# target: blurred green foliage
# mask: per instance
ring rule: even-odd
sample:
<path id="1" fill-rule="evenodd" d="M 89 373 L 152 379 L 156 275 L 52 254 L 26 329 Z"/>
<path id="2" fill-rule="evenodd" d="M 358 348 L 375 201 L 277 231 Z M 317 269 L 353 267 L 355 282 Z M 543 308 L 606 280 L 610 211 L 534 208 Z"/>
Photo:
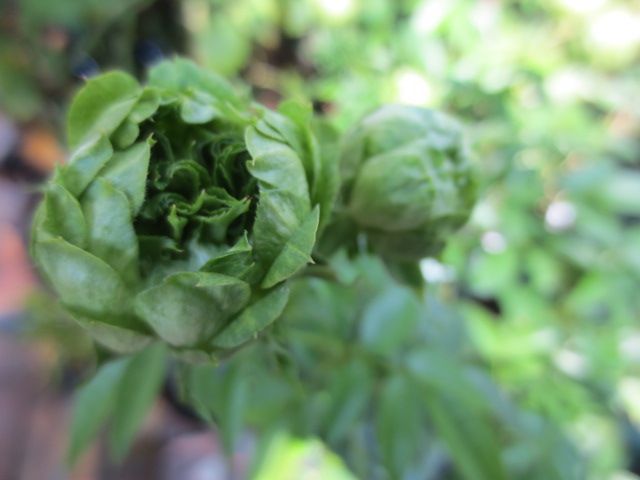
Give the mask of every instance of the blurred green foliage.
<path id="1" fill-rule="evenodd" d="M 464 319 L 432 294 L 420 300 L 413 290 L 395 283 L 379 259 L 362 255 L 356 262 L 340 261 L 334 265 L 346 275 L 355 277 L 348 286 L 316 278 L 298 282 L 282 320 L 277 323 L 269 345 L 259 344 L 218 368 L 211 366 L 185 367 L 183 374 L 185 401 L 198 406 L 199 414 L 217 424 L 230 450 L 237 440 L 243 424 L 259 429 L 263 441 L 270 443 L 269 432 L 284 430 L 301 437 L 320 437 L 345 460 L 358 478 L 376 479 L 397 478 L 439 479 L 444 478 L 495 479 L 520 478 L 559 479 L 582 478 L 582 460 L 554 422 L 521 408 L 503 393 L 490 375 L 485 362 L 468 338 Z"/>
<path id="2" fill-rule="evenodd" d="M 467 228 L 452 238 L 442 258 L 422 262 L 428 296 L 398 285 L 373 258 L 364 257 L 353 264 L 336 258 L 332 265 L 349 288 L 314 279 L 300 281 L 286 315 L 274 330 L 271 348 L 256 347 L 216 370 L 206 366 L 182 370 L 183 389 L 203 417 L 218 424 L 229 451 L 245 425 L 265 433 L 287 429 L 294 435 L 319 437 L 344 458 L 358 478 L 476 478 L 571 479 L 636 478 L 626 470 L 640 462 L 640 326 L 640 65 L 640 9 L 635 2 L 618 0 L 332 0 L 188 0 L 180 4 L 188 52 L 203 65 L 229 76 L 243 76 L 269 104 L 277 96 L 310 99 L 339 131 L 382 103 L 397 102 L 443 109 L 465 123 L 475 152 L 482 197 Z M 15 37 L 0 38 L 1 107 L 19 119 L 37 113 L 46 94 L 30 62 L 16 64 Z M 63 20 L 47 12 L 47 24 L 83 18 L 68 11 Z M 116 59 L 105 64 L 128 68 Z M 316 306 L 331 305 L 329 312 Z"/>

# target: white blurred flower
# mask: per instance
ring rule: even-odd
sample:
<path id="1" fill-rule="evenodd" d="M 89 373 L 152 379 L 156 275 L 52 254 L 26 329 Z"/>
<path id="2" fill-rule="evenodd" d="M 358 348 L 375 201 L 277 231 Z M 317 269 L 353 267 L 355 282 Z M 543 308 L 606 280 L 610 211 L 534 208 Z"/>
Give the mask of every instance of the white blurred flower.
<path id="1" fill-rule="evenodd" d="M 452 268 L 443 264 L 437 260 L 432 258 L 426 258 L 420 262 L 420 268 L 424 279 L 430 283 L 443 283 L 452 281 L 454 278 L 454 272 Z"/>
<path id="2" fill-rule="evenodd" d="M 554 356 L 554 362 L 558 368 L 566 374 L 573 377 L 582 377 L 587 373 L 588 365 L 584 356 L 577 352 L 565 348 L 556 352 Z"/>
<path id="3" fill-rule="evenodd" d="M 354 0 L 316 0 L 316 2 L 323 14 L 330 18 L 338 20 L 344 19 L 350 16 L 354 11 L 356 6 Z"/>
<path id="4" fill-rule="evenodd" d="M 621 340 L 619 344 L 619 350 L 622 355 L 629 360 L 637 362 L 640 362 L 640 332 L 633 333 L 627 333 Z"/>
<path id="5" fill-rule="evenodd" d="M 629 414 L 633 421 L 640 423 L 640 379 L 632 377 L 623 377 L 618 384 L 617 393 L 620 401 L 624 407 L 625 411 Z"/>
<path id="6" fill-rule="evenodd" d="M 436 29 L 441 23 L 450 9 L 452 2 L 447 2 L 440 0 L 429 0 L 424 2 L 416 9 L 411 22 L 413 28 L 416 32 L 424 34 L 429 33 Z"/>
<path id="7" fill-rule="evenodd" d="M 561 5 L 568 10 L 577 13 L 586 13 L 595 12 L 606 4 L 608 0 L 558 0 Z"/>
<path id="8" fill-rule="evenodd" d="M 635 14 L 628 10 L 617 7 L 593 18 L 588 33 L 589 39 L 593 42 L 595 46 L 607 50 L 627 50 L 640 45 L 640 15 Z"/>
<path id="9" fill-rule="evenodd" d="M 552 99 L 557 102 L 569 102 L 581 98 L 589 97 L 591 87 L 585 73 L 575 69 L 568 68 L 559 71 L 548 77 L 545 82 L 545 89 Z"/>
<path id="10" fill-rule="evenodd" d="M 505 237 L 500 233 L 496 231 L 488 231 L 483 234 L 481 239 L 481 243 L 484 250 L 489 253 L 500 253 L 504 251 L 507 247 L 507 243 Z"/>
<path id="11" fill-rule="evenodd" d="M 395 100 L 402 104 L 423 106 L 432 102 L 433 98 L 433 92 L 431 86 L 423 75 L 416 71 L 411 69 L 404 69 L 397 72 L 394 77 L 395 89 Z"/>
<path id="12" fill-rule="evenodd" d="M 479 226 L 486 230 L 494 228 L 499 222 L 499 216 L 494 205 L 488 201 L 481 201 L 474 208 L 471 219 L 471 223 Z"/>
<path id="13" fill-rule="evenodd" d="M 565 230 L 573 226 L 577 217 L 577 213 L 574 205 L 567 201 L 559 200 L 557 201 L 553 201 L 548 207 L 545 214 L 545 222 L 548 228 L 555 231 Z"/>
<path id="14" fill-rule="evenodd" d="M 557 346 L 559 342 L 559 338 L 558 331 L 553 328 L 549 327 L 547 328 L 543 328 L 538 330 L 532 334 L 531 339 L 532 344 L 540 351 L 549 351 L 553 349 Z"/>

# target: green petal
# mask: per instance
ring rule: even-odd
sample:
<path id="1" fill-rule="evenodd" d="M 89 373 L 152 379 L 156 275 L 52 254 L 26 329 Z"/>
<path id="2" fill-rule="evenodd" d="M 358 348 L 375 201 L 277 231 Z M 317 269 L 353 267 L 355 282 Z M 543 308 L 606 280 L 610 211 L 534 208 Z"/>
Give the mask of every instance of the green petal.
<path id="1" fill-rule="evenodd" d="M 269 288 L 278 283 L 290 277 L 311 261 L 311 255 L 315 242 L 315 237 L 319 221 L 319 208 L 317 205 L 307 218 L 293 234 L 284 246 L 269 269 L 261 285 L 264 288 Z"/>
<path id="2" fill-rule="evenodd" d="M 216 273 L 227 275 L 245 280 L 244 276 L 248 274 L 249 270 L 253 267 L 253 250 L 245 234 L 232 248 L 213 259 L 209 260 L 201 269 L 201 271 Z"/>
<path id="3" fill-rule="evenodd" d="M 138 243 L 132 223 L 129 203 L 125 195 L 119 191 L 105 179 L 98 178 L 87 191 L 82 200 L 84 213 L 88 228 L 88 251 L 100 258 L 120 273 L 125 281 L 133 283 L 137 278 Z"/>
<path id="4" fill-rule="evenodd" d="M 68 242 L 81 248 L 85 246 L 87 232 L 86 231 L 86 222 L 79 203 L 65 188 L 60 185 L 52 182 L 48 187 L 45 194 L 43 211 L 38 230 L 35 235 L 47 234 L 53 237 L 61 237 Z"/>
<path id="5" fill-rule="evenodd" d="M 249 171 L 258 180 L 259 190 L 259 199 L 253 231 L 253 239 L 258 259 L 261 263 L 268 265 L 274 260 L 288 240 L 307 216 L 310 210 L 310 200 L 304 168 L 298 156 L 290 147 L 266 137 L 250 126 L 246 131 L 245 140 L 252 159 L 248 164 Z"/>
<path id="6" fill-rule="evenodd" d="M 105 178 L 116 188 L 125 194 L 128 199 L 131 206 L 132 216 L 137 215 L 144 201 L 146 189 L 146 182 L 150 157 L 151 141 L 138 142 L 126 150 L 114 154 L 103 171 L 101 173 L 101 177 Z"/>
<path id="7" fill-rule="evenodd" d="M 334 205 L 340 187 L 338 143 L 339 134 L 329 123 L 323 120 L 316 120 L 313 125 L 313 129 L 320 153 L 321 161 L 321 167 L 320 176 L 317 186 L 317 190 L 312 198 L 314 202 L 320 206 L 320 218 L 319 231 L 322 231 L 331 220 Z"/>
<path id="8" fill-rule="evenodd" d="M 200 68 L 193 62 L 185 59 L 176 58 L 171 60 L 163 61 L 152 68 L 149 73 L 149 84 L 153 86 L 165 89 L 169 91 L 183 91 L 195 88 L 232 103 L 237 101 L 237 97 L 231 86 L 221 77 Z"/>
<path id="9" fill-rule="evenodd" d="M 115 148 L 122 149 L 129 147 L 135 142 L 139 135 L 140 132 L 139 125 L 129 120 L 125 120 L 116 130 L 111 136 L 111 139 Z"/>
<path id="10" fill-rule="evenodd" d="M 289 290 L 288 286 L 283 284 L 268 293 L 263 297 L 243 310 L 222 332 L 213 339 L 212 346 L 216 348 L 222 348 L 227 349 L 236 347 L 255 338 L 260 332 L 281 315 L 287 302 L 289 294 Z"/>
<path id="11" fill-rule="evenodd" d="M 135 302 L 136 313 L 152 327 L 158 335 L 170 344 L 176 346 L 190 346 L 206 342 L 208 338 L 225 325 L 227 321 L 247 304 L 250 296 L 249 284 L 235 278 L 213 273 L 197 272 L 184 272 L 169 276 L 161 284 L 148 289 L 138 295 Z"/>
<path id="12" fill-rule="evenodd" d="M 417 229 L 423 225 L 431 218 L 437 191 L 441 188 L 433 165 L 432 156 L 438 154 L 425 149 L 404 148 L 371 158 L 360 170 L 353 189 L 349 210 L 358 223 L 365 226 L 386 231 L 404 231 Z"/>
<path id="13" fill-rule="evenodd" d="M 180 114 L 183 121 L 190 124 L 201 124 L 209 122 L 221 114 L 215 104 L 215 99 L 207 95 L 196 95 L 187 97 L 182 100 Z"/>
<path id="14" fill-rule="evenodd" d="M 95 136 L 78 148 L 71 157 L 69 163 L 59 171 L 60 180 L 70 193 L 78 198 L 107 162 L 113 153 L 113 149 L 108 139 L 104 136 Z"/>
<path id="15" fill-rule="evenodd" d="M 97 318 L 107 317 L 111 314 L 117 315 L 126 310 L 130 298 L 126 287 L 114 269 L 98 258 L 61 239 L 51 239 L 36 243 L 36 250 L 37 259 L 47 277 L 65 305 L 74 309 L 86 312 Z"/>
<path id="16" fill-rule="evenodd" d="M 89 138 L 98 135 L 110 136 L 129 114 L 138 100 L 141 90 L 136 80 L 129 75 L 121 72 L 110 72 L 89 80 L 86 84 L 77 94 L 71 104 L 68 115 L 67 124 L 67 135 L 70 148 L 74 149 Z"/>
<path id="17" fill-rule="evenodd" d="M 156 89 L 151 87 L 145 87 L 129 115 L 129 119 L 130 121 L 138 124 L 149 118 L 156 112 L 160 105 L 160 96 Z"/>
<path id="18" fill-rule="evenodd" d="M 278 130 L 299 155 L 304 165 L 312 199 L 317 203 L 316 198 L 321 194 L 318 190 L 322 167 L 320 154 L 317 142 L 310 128 L 312 124 L 313 112 L 310 104 L 305 104 L 298 101 L 290 100 L 280 104 L 278 110 L 284 115 L 268 115 L 265 119 Z"/>

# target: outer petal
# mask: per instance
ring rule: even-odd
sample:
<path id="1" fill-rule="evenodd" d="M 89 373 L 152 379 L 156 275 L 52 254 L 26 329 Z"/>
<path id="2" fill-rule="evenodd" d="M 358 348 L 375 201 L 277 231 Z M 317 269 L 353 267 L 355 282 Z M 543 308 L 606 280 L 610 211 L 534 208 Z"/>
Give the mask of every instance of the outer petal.
<path id="1" fill-rule="evenodd" d="M 180 347 L 197 345 L 206 342 L 214 333 L 222 328 L 230 318 L 245 307 L 250 298 L 250 288 L 247 283 L 229 276 L 202 272 L 185 272 L 170 275 L 163 282 L 140 293 L 135 300 L 135 312 L 150 325 L 162 339 L 171 345 Z"/>
<path id="2" fill-rule="evenodd" d="M 110 72 L 90 80 L 86 84 L 76 95 L 70 107 L 67 122 L 67 133 L 70 148 L 74 149 L 88 139 L 96 135 L 110 136 L 130 113 L 136 104 L 141 93 L 141 88 L 135 79 L 129 75 L 122 72 Z"/>
<path id="3" fill-rule="evenodd" d="M 308 186 L 303 166 L 295 151 L 286 145 L 262 135 L 252 127 L 248 127 L 245 135 L 247 147 L 252 157 L 248 167 L 251 174 L 258 180 L 259 190 L 259 201 L 253 231 L 253 240 L 258 260 L 264 265 L 270 265 L 278 255 L 285 244 L 306 218 L 311 208 Z"/>
<path id="4" fill-rule="evenodd" d="M 115 270 L 98 258 L 74 246 L 62 239 L 48 239 L 37 243 L 35 247 L 36 257 L 47 277 L 65 305 L 77 311 L 86 312 L 96 318 L 122 315 L 130 304 L 130 296 L 126 287 Z"/>
<path id="5" fill-rule="evenodd" d="M 216 348 L 222 348 L 226 349 L 235 348 L 246 342 L 255 338 L 258 334 L 262 330 L 279 317 L 287 303 L 289 292 L 288 286 L 281 285 L 268 293 L 257 301 L 246 308 L 218 335 L 212 340 L 212 346 Z"/>
<path id="6" fill-rule="evenodd" d="M 82 200 L 83 208 L 88 228 L 88 251 L 105 261 L 119 273 L 126 282 L 134 284 L 138 276 L 138 242 L 133 228 L 129 202 L 126 196 L 105 179 L 99 177 L 87 191 Z"/>
<path id="7" fill-rule="evenodd" d="M 294 233 L 283 247 L 281 251 L 272 264 L 264 278 L 261 285 L 264 288 L 269 288 L 285 280 L 296 273 L 311 261 L 311 253 L 314 247 L 319 218 L 319 207 L 316 207 Z"/>

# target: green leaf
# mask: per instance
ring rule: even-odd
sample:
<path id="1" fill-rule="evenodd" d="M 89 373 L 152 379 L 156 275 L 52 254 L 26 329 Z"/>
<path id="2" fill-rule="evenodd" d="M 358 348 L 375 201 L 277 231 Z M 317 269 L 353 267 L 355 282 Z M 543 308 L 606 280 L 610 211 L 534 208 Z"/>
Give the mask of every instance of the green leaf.
<path id="1" fill-rule="evenodd" d="M 101 178 L 95 180 L 82 199 L 84 214 L 87 222 L 88 236 L 88 251 L 105 261 L 119 273 L 126 282 L 134 283 L 138 276 L 138 246 L 137 239 L 132 222 L 129 203 L 125 195 L 119 191 L 106 180 Z"/>
<path id="2" fill-rule="evenodd" d="M 396 286 L 390 286 L 380 295 L 375 298 L 366 306 L 361 318 L 359 335 L 362 344 L 377 353 L 385 355 L 396 355 L 403 352 L 403 345 L 405 349 L 415 337 L 416 332 L 421 313 L 420 304 L 414 295 L 407 289 Z"/>
<path id="3" fill-rule="evenodd" d="M 137 102 L 141 92 L 141 88 L 135 79 L 129 75 L 122 72 L 110 72 L 89 80 L 77 94 L 71 104 L 67 120 L 67 135 L 70 148 L 74 149 L 82 143 L 96 135 L 108 137 L 112 134 L 129 114 Z"/>
<path id="4" fill-rule="evenodd" d="M 317 205 L 307 218 L 293 234 L 284 246 L 270 267 L 261 284 L 262 288 L 269 288 L 285 280 L 296 273 L 311 261 L 311 253 L 315 244 L 315 239 L 319 221 L 319 208 Z"/>
<path id="5" fill-rule="evenodd" d="M 138 213 L 145 199 L 146 185 L 151 147 L 151 139 L 134 144 L 126 150 L 114 153 L 113 155 L 101 173 L 101 177 L 106 179 L 116 188 L 126 195 L 131 206 L 132 217 Z"/>
<path id="6" fill-rule="evenodd" d="M 335 446 L 339 445 L 361 420 L 369 404 L 373 391 L 372 373 L 369 365 L 361 361 L 355 360 L 350 362 L 334 374 L 329 391 L 331 402 L 328 408 L 323 427 L 326 433 L 326 438 L 329 444 Z"/>
<path id="7" fill-rule="evenodd" d="M 159 285 L 149 288 L 138 295 L 135 302 L 136 313 L 148 323 L 162 339 L 171 345 L 180 347 L 203 344 L 217 331 L 223 327 L 228 320 L 248 303 L 251 289 L 247 283 L 229 276 L 203 272 L 183 272 L 170 275 Z"/>
<path id="8" fill-rule="evenodd" d="M 490 422 L 490 412 L 481 394 L 469 380 L 463 370 L 444 352 L 423 351 L 412 354 L 408 361 L 409 370 L 419 390 L 428 414 L 459 471 L 469 480 L 502 479 L 507 478 L 500 453 L 500 447 L 493 426 Z"/>
<path id="9" fill-rule="evenodd" d="M 63 167 L 58 174 L 63 184 L 72 195 L 79 197 L 107 162 L 113 153 L 113 149 L 107 137 L 103 136 L 94 136 L 79 147 L 73 154 L 70 159 L 69 164 Z"/>
<path id="10" fill-rule="evenodd" d="M 129 449 L 137 431 L 148 413 L 163 383 L 166 367 L 166 348 L 161 344 L 155 344 L 140 352 L 130 360 L 118 387 L 114 411 L 109 426 L 109 445 L 116 460 L 121 461 Z"/>
<path id="11" fill-rule="evenodd" d="M 74 464 L 99 432 L 100 428 L 114 407 L 118 391 L 117 387 L 123 376 L 129 363 L 129 359 L 121 359 L 109 363 L 103 366 L 92 379 L 78 390 L 75 397 L 70 432 L 70 439 L 67 454 L 67 460 L 70 465 Z"/>
<path id="12" fill-rule="evenodd" d="M 108 316 L 111 312 L 116 313 L 124 311 L 129 303 L 129 293 L 116 271 L 100 259 L 61 239 L 52 239 L 38 242 L 36 252 L 37 259 L 47 277 L 65 305 L 98 318 Z"/>
<path id="13" fill-rule="evenodd" d="M 209 423 L 216 424 L 219 430 L 223 445 L 226 454 L 231 454 L 235 449 L 239 435 L 243 426 L 249 399 L 249 373 L 243 363 L 231 363 L 227 369 L 214 368 L 209 365 L 186 365 L 183 370 L 186 386 L 185 392 L 190 404 L 194 405 L 199 415 Z"/>
<path id="14" fill-rule="evenodd" d="M 44 204 L 44 210 L 42 214 L 42 218 L 35 234 L 42 238 L 42 233 L 52 237 L 61 237 L 68 242 L 81 248 L 85 246 L 87 233 L 86 222 L 79 203 L 64 187 L 56 183 L 49 184 L 45 193 Z"/>
<path id="15" fill-rule="evenodd" d="M 241 368 L 237 368 L 227 373 L 221 386 L 223 395 L 216 410 L 218 414 L 217 422 L 219 427 L 225 452 L 229 456 L 235 451 L 244 422 L 245 416 L 245 412 L 250 393 L 248 379 L 248 373 Z"/>
<path id="16" fill-rule="evenodd" d="M 418 459 L 418 457 L 424 450 L 427 435 L 420 402 L 419 391 L 403 376 L 397 374 L 385 380 L 380 389 L 378 407 L 376 411 L 376 434 L 384 463 L 391 474 L 391 478 L 404 478 Z"/>
<path id="17" fill-rule="evenodd" d="M 283 284 L 277 287 L 255 302 L 246 307 L 224 330 L 213 339 L 212 346 L 216 348 L 222 348 L 229 349 L 237 347 L 244 343 L 256 338 L 259 333 L 280 316 L 288 300 L 289 290 L 288 286 Z"/>

